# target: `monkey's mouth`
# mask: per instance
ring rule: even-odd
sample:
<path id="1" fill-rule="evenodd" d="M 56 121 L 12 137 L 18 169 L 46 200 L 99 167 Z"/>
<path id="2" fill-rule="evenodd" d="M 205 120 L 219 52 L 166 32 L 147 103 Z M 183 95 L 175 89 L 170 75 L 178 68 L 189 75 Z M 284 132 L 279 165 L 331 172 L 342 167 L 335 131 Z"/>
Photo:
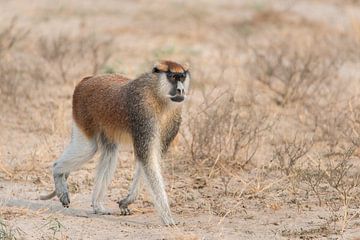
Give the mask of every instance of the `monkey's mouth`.
<path id="1" fill-rule="evenodd" d="M 176 96 L 171 96 L 170 99 L 174 102 L 180 102 L 184 101 L 185 97 L 184 95 L 174 95 Z"/>

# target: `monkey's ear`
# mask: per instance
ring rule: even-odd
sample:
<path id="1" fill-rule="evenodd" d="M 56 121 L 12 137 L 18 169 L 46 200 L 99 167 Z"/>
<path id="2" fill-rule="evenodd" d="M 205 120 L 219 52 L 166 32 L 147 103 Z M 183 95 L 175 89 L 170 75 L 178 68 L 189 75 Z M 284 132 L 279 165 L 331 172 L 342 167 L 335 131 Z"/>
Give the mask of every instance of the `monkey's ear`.
<path id="1" fill-rule="evenodd" d="M 152 71 L 154 72 L 152 73 L 159 72 L 167 72 L 168 70 L 168 65 L 162 62 L 157 62 L 154 66 Z"/>
<path id="2" fill-rule="evenodd" d="M 187 62 L 186 62 L 182 65 L 184 70 L 187 71 L 189 70 L 190 66 L 191 65 Z"/>

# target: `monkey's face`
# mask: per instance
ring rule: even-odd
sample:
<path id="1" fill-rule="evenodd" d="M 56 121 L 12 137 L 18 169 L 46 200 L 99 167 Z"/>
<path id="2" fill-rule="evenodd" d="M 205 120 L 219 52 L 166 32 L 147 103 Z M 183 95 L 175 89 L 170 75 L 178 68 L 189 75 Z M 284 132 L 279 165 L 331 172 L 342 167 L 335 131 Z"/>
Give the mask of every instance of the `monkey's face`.
<path id="1" fill-rule="evenodd" d="M 181 102 L 185 100 L 186 94 L 188 90 L 188 81 L 189 83 L 188 71 L 184 71 L 183 73 L 179 73 L 167 72 L 166 75 L 167 80 L 170 84 L 169 95 L 170 100 L 174 102 Z"/>
<path id="2" fill-rule="evenodd" d="M 165 95 L 165 97 L 169 99 L 173 102 L 183 102 L 185 99 L 188 92 L 189 85 L 190 79 L 190 74 L 187 68 L 173 62 L 165 61 L 154 66 L 153 73 L 159 74 L 161 92 Z"/>

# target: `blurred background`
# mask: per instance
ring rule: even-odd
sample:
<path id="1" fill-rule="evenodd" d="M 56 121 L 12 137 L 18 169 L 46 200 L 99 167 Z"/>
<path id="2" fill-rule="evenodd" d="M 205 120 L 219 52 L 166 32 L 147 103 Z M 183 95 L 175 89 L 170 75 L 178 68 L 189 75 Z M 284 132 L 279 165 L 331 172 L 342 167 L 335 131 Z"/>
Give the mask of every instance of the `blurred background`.
<path id="1" fill-rule="evenodd" d="M 18 1 L 1 0 L 0 6 L 0 236 L 15 237 L 27 239 L 97 239 L 122 237 L 160 239 L 255 239 L 334 238 L 357 239 L 360 225 L 360 166 L 359 162 L 360 128 L 360 0 L 314 0 L 292 1 L 287 0 L 169 1 Z M 172 208 L 181 224 L 175 232 L 161 227 L 151 204 L 151 199 L 144 190 L 134 206 L 134 215 L 129 217 L 76 218 L 76 214 L 63 214 L 61 208 L 57 211 L 44 211 L 47 207 L 60 205 L 56 199 L 45 204 L 36 200 L 41 192 L 51 191 L 53 187 L 51 165 L 70 140 L 72 95 L 75 85 L 84 77 L 97 74 L 116 73 L 133 78 L 150 69 L 159 58 L 190 63 L 192 77 L 190 98 L 184 110 L 184 120 L 181 131 L 162 164 Z M 73 209 L 90 210 L 90 200 L 95 164 L 94 160 L 69 178 Z M 118 210 L 115 201 L 126 195 L 134 167 L 131 147 L 123 146 L 117 173 L 109 192 L 109 207 Z M 97 233 L 90 231 L 96 226 L 101 228 Z M 134 222 L 131 226 L 124 224 L 128 219 Z M 150 225 L 136 223 L 148 221 Z"/>

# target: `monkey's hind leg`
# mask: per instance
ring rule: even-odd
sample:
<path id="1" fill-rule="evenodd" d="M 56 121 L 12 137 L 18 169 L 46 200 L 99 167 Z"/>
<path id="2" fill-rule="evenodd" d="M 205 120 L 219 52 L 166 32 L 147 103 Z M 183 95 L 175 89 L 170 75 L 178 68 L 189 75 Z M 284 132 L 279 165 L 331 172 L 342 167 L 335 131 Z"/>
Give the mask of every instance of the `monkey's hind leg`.
<path id="1" fill-rule="evenodd" d="M 58 160 L 56 160 L 53 166 L 53 175 L 55 184 L 55 188 L 56 194 L 64 207 L 69 207 L 70 201 L 67 185 L 66 181 L 71 171 L 77 170 L 82 165 L 89 160 L 95 155 L 97 148 L 96 140 L 93 138 L 89 139 L 74 123 L 72 134 L 72 138 L 70 144 L 66 148 L 63 153 Z"/>
<path id="2" fill-rule="evenodd" d="M 105 209 L 103 202 L 109 185 L 115 172 L 117 164 L 118 150 L 118 146 L 115 144 L 110 142 L 104 135 L 100 135 L 99 141 L 102 149 L 102 153 L 100 159 L 100 161 L 97 167 L 97 171 L 95 180 L 95 184 L 93 192 L 92 200 L 92 204 L 94 213 L 99 214 L 103 214 L 107 215 L 111 213 L 110 211 Z"/>
<path id="3" fill-rule="evenodd" d="M 131 183 L 128 195 L 123 199 L 119 201 L 118 202 L 120 210 L 122 215 L 130 215 L 131 213 L 129 208 L 127 207 L 136 200 L 139 194 L 140 188 L 140 184 L 142 172 L 142 167 L 140 162 L 138 161 L 136 161 L 135 171 L 133 177 L 132 183 Z"/>

